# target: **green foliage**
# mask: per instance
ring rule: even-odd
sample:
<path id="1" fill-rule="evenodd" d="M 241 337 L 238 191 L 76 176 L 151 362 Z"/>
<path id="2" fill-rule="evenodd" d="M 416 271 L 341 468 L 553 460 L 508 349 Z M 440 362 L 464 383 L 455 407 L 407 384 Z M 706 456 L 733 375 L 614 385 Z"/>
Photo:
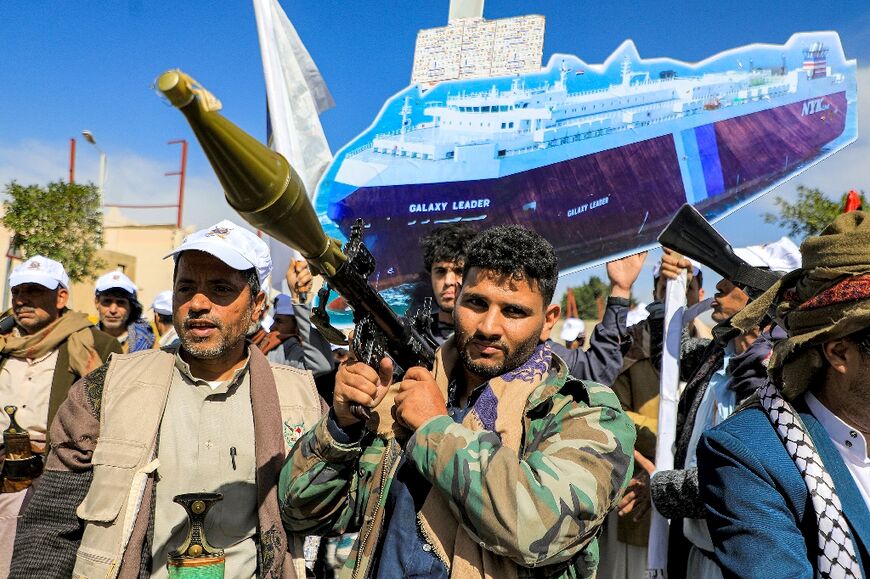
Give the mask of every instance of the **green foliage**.
<path id="1" fill-rule="evenodd" d="M 610 289 L 608 284 L 596 276 L 592 276 L 587 283 L 569 290 L 573 292 L 578 309 L 580 319 L 588 320 L 597 319 L 598 315 L 597 302 L 597 298 L 608 295 Z M 563 312 L 567 311 L 567 291 L 562 300 L 561 306 Z"/>
<path id="2" fill-rule="evenodd" d="M 103 222 L 100 197 L 95 184 L 71 184 L 61 181 L 51 182 L 44 188 L 37 185 L 23 186 L 13 181 L 6 186 L 7 200 L 2 203 L 5 214 L 1 219 L 4 226 L 15 232 L 14 244 L 25 259 L 38 254 L 58 261 L 63 264 L 72 281 L 91 280 L 103 265 L 96 257 L 96 253 L 102 246 Z"/>
<path id="3" fill-rule="evenodd" d="M 817 188 L 809 188 L 799 184 L 797 188 L 797 198 L 793 204 L 781 196 L 777 196 L 774 201 L 780 213 L 766 213 L 764 217 L 766 223 L 773 223 L 787 230 L 789 235 L 799 242 L 808 236 L 817 235 L 838 216 L 842 213 L 848 193 L 842 195 L 839 203 L 828 198 Z M 862 207 L 869 209 L 862 190 L 859 194 L 861 198 Z"/>

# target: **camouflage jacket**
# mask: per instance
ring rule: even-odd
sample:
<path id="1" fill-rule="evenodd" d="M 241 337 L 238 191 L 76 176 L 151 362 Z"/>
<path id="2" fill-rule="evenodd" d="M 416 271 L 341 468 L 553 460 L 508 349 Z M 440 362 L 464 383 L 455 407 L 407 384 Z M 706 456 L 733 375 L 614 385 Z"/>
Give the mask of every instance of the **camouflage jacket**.
<path id="1" fill-rule="evenodd" d="M 449 498 L 451 510 L 482 545 L 498 545 L 498 552 L 516 562 L 518 577 L 593 577 L 599 560 L 597 540 L 603 520 L 615 505 L 630 476 L 636 431 L 610 388 L 570 377 L 564 362 L 554 355 L 551 369 L 525 405 L 521 456 L 500 444 L 499 438 L 489 431 L 472 431 L 445 415 L 431 419 L 415 432 L 403 450 L 435 488 Z M 326 416 L 295 445 L 281 473 L 279 492 L 284 523 L 290 533 L 335 535 L 359 530 L 359 537 L 341 572 L 342 577 L 368 577 L 384 523 L 384 507 L 403 449 L 394 438 L 365 433 L 359 442 L 341 445 L 330 433 Z M 487 475 L 505 479 L 503 486 L 483 482 Z M 486 511 L 508 513 L 512 516 L 488 516 Z"/>

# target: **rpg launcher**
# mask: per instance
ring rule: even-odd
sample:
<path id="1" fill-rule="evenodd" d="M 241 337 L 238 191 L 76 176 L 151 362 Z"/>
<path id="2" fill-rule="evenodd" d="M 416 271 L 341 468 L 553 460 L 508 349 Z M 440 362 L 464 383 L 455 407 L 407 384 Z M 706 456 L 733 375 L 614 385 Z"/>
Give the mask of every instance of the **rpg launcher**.
<path id="1" fill-rule="evenodd" d="M 375 268 L 375 260 L 362 240 L 363 222 L 358 219 L 343 250 L 339 241 L 326 235 L 307 196 L 303 182 L 284 157 L 264 145 L 218 113 L 221 103 L 180 70 L 169 70 L 158 78 L 157 87 L 185 116 L 224 189 L 227 202 L 250 224 L 300 252 L 308 261 L 313 272 L 322 275 L 327 282 L 318 294 L 319 302 L 312 312 L 311 321 L 331 343 L 347 344 L 344 334 L 331 324 L 325 308 L 331 287 L 342 295 L 353 310 L 355 329 L 350 347 L 358 359 L 377 369 L 380 360 L 387 354 L 403 369 L 418 366 L 433 368 L 436 345 L 430 331 L 431 304 L 427 302 L 412 314 L 400 318 L 367 281 Z M 360 407 L 353 409 L 362 418 L 367 416 L 367 409 Z"/>
<path id="2" fill-rule="evenodd" d="M 657 239 L 661 245 L 700 262 L 741 288 L 753 300 L 772 286 L 780 278 L 776 273 L 752 266 L 735 254 L 732 247 L 693 206 L 685 203 Z"/>

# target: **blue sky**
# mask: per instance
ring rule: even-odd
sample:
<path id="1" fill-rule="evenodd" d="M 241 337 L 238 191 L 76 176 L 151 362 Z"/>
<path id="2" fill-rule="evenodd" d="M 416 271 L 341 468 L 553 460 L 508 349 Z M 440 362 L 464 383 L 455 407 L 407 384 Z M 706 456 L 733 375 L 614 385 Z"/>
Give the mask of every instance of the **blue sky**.
<path id="1" fill-rule="evenodd" d="M 110 160 L 105 200 L 116 203 L 166 203 L 175 200 L 177 180 L 162 173 L 177 169 L 179 150 L 165 141 L 192 136 L 181 115 L 162 102 L 150 88 L 155 77 L 166 68 L 181 67 L 222 99 L 226 115 L 258 138 L 265 135 L 265 93 L 252 5 L 249 0 L 168 2 L 164 0 L 57 1 L 49 2 L 0 2 L 0 134 L 0 181 L 42 182 L 67 176 L 69 139 L 89 128 Z M 688 61 L 700 60 L 725 49 L 754 42 L 784 43 L 794 31 L 838 30 L 848 57 L 870 63 L 870 3 L 854 1 L 754 1 L 710 2 L 531 0 L 489 0 L 484 11 L 488 19 L 536 12 L 547 17 L 544 61 L 554 52 L 574 54 L 589 63 L 601 63 L 624 39 L 633 39 L 642 57 L 668 56 Z M 338 105 L 321 118 L 334 151 L 368 126 L 386 99 L 409 83 L 415 36 L 419 29 L 446 23 L 448 1 L 282 0 L 283 6 L 318 65 Z M 851 186 L 870 190 L 870 176 L 858 164 L 870 150 L 863 135 L 856 144 L 722 222 L 722 231 L 736 245 L 763 242 L 781 235 L 758 218 L 775 194 L 789 196 L 797 183 L 819 186 L 834 193 Z M 185 224 L 201 226 L 234 214 L 221 199 L 220 188 L 196 145 L 191 146 Z M 96 179 L 98 159 L 94 148 L 78 138 L 78 180 Z M 164 212 L 132 212 L 127 215 L 136 220 L 171 222 L 175 214 Z M 859 90 L 870 91 L 870 73 L 859 71 Z M 581 273 L 565 283 L 586 277 Z"/>

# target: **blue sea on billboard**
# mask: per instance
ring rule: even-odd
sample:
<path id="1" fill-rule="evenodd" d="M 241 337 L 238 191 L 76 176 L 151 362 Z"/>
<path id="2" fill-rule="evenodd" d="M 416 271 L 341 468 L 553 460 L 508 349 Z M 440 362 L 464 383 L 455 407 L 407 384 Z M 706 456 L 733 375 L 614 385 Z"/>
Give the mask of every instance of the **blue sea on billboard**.
<path id="1" fill-rule="evenodd" d="M 418 240 L 439 225 L 462 222 L 479 229 L 514 222 L 542 233 L 555 247 L 563 274 L 657 245 L 655 239 L 682 203 L 691 203 L 714 223 L 856 139 L 856 61 L 846 59 L 836 32 L 795 33 L 784 45 L 756 44 L 728 50 L 693 65 L 667 58 L 641 59 L 632 41 L 625 41 L 602 65 L 589 65 L 575 56 L 555 54 L 540 72 L 518 76 L 444 82 L 429 89 L 413 84 L 387 100 L 371 127 L 339 151 L 317 188 L 314 201 L 321 222 L 330 234 L 344 241 L 357 217 L 365 220 L 364 238 L 378 264 L 371 281 L 394 296 L 399 310 L 406 301 L 408 285 L 417 282 L 423 265 Z"/>

